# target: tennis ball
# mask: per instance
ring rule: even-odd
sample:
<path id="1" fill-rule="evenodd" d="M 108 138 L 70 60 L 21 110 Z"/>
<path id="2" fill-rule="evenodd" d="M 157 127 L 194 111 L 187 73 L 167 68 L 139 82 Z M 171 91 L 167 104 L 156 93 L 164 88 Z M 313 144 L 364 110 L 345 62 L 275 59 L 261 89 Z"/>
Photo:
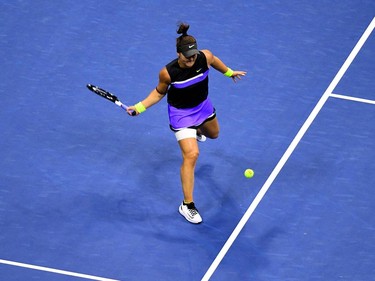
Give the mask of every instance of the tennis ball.
<path id="1" fill-rule="evenodd" d="M 244 172 L 244 176 L 247 178 L 252 178 L 254 175 L 254 171 L 251 169 L 246 169 Z"/>

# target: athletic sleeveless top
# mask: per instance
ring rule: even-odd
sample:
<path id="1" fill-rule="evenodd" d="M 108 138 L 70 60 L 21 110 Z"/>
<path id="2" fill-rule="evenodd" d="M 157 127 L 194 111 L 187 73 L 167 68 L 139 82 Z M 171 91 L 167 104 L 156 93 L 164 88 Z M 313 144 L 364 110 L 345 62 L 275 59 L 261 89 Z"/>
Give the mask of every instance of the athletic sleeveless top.
<path id="1" fill-rule="evenodd" d="M 192 108 L 200 104 L 207 99 L 208 93 L 208 77 L 209 69 L 207 65 L 207 61 L 204 53 L 200 51 L 194 64 L 191 68 L 181 68 L 178 63 L 178 59 L 171 61 L 166 67 L 171 79 L 171 83 L 167 91 L 168 95 L 167 100 L 168 104 L 176 108 Z"/>

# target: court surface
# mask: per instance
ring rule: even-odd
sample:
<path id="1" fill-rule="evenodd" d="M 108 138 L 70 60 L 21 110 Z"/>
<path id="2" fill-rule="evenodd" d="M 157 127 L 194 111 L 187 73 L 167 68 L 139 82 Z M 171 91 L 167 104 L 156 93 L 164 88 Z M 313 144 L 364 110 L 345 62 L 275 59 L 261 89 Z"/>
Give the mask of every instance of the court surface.
<path id="1" fill-rule="evenodd" d="M 0 1 L 0 79 L 1 83 L 0 124 L 0 279 L 10 281 L 30 280 L 55 281 L 100 280 L 115 281 L 254 280 L 258 281 L 285 280 L 374 280 L 375 238 L 375 179 L 373 175 L 375 154 L 375 1 L 357 1 L 121 1 L 20 1 Z M 112 91 L 125 103 L 133 104 L 141 100 L 156 86 L 159 70 L 175 57 L 176 24 L 180 19 L 191 24 L 189 32 L 197 38 L 199 49 L 209 49 L 234 70 L 247 70 L 247 76 L 237 83 L 212 70 L 210 74 L 210 96 L 216 108 L 221 128 L 220 138 L 200 144 L 200 156 L 196 170 L 195 202 L 205 222 L 199 225 L 188 224 L 177 212 L 182 196 L 179 177 L 180 151 L 168 124 L 166 99 L 134 119 L 116 106 L 89 92 L 84 85 L 91 83 Z M 256 171 L 253 179 L 246 179 L 242 173 L 247 167 Z"/>

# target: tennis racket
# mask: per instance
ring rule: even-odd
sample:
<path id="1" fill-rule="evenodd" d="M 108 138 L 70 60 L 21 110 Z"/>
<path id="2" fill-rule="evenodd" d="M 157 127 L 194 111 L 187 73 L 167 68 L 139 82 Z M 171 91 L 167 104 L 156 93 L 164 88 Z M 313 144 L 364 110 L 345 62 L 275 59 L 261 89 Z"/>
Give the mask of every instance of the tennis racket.
<path id="1" fill-rule="evenodd" d="M 114 103 L 118 106 L 125 110 L 129 109 L 128 108 L 128 106 L 124 104 L 113 94 L 97 86 L 95 86 L 91 84 L 87 84 L 87 88 L 94 93 Z M 134 110 L 132 113 L 133 116 L 137 114 L 136 113 Z"/>

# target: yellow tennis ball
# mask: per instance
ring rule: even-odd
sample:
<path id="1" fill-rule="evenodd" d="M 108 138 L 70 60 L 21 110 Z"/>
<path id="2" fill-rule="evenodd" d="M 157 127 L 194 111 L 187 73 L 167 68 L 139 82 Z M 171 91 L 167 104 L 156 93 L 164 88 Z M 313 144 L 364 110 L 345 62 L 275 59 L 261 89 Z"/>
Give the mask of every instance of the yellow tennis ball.
<path id="1" fill-rule="evenodd" d="M 254 175 L 254 171 L 251 169 L 246 169 L 244 172 L 244 176 L 247 178 L 252 178 Z"/>

